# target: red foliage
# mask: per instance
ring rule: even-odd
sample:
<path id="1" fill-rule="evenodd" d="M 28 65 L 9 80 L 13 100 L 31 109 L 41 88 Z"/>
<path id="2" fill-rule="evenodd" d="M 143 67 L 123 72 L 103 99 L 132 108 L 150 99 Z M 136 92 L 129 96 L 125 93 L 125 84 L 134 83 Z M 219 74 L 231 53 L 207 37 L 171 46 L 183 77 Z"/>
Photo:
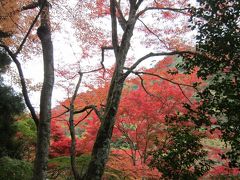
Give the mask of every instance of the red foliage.
<path id="1" fill-rule="evenodd" d="M 117 170 L 122 172 L 123 174 L 120 175 L 123 177 L 127 177 L 131 179 L 141 179 L 142 177 L 146 177 L 150 179 L 160 179 L 158 178 L 162 175 L 155 169 L 149 169 L 149 167 L 145 164 L 138 163 L 134 165 L 133 165 L 130 157 L 124 151 L 120 150 L 113 150 L 111 153 L 109 160 L 107 164 L 107 168 Z"/>
<path id="2" fill-rule="evenodd" d="M 159 77 L 147 75 L 141 76 L 144 80 L 144 89 L 138 79 L 132 79 L 127 81 L 122 97 L 113 134 L 113 143 L 117 144 L 120 139 L 127 145 L 127 148 L 119 149 L 114 150 L 113 155 L 110 159 L 108 165 L 109 168 L 121 170 L 127 174 L 135 178 L 144 176 L 153 177 L 158 177 L 161 175 L 154 170 L 149 170 L 147 166 L 149 158 L 148 152 L 155 147 L 154 142 L 155 138 L 164 139 L 167 134 L 166 133 L 165 116 L 185 111 L 181 104 L 190 101 L 193 94 L 193 88 L 192 88 L 171 83 L 190 84 L 198 80 L 195 75 L 188 76 L 180 74 L 176 75 L 171 75 L 166 72 L 169 70 L 174 68 L 171 67 L 173 62 L 172 58 L 167 57 L 153 68 L 146 71 L 148 73 L 153 73 L 158 75 Z M 86 114 L 75 115 L 75 124 L 78 124 L 76 128 L 76 144 L 77 154 L 85 153 L 89 153 L 92 149 L 93 144 L 95 139 L 100 122 L 96 114 L 92 113 L 89 117 L 82 121 L 81 121 Z M 51 156 L 69 155 L 70 138 L 67 121 L 68 115 L 64 115 L 53 119 L 52 124 Z M 106 84 L 94 89 L 93 85 L 88 92 L 82 93 L 77 97 L 75 105 L 78 110 L 87 105 L 96 104 L 98 109 L 104 108 L 107 90 L 109 87 L 109 83 Z M 54 114 L 56 116 L 67 110 L 61 106 Z M 67 106 L 69 103 L 67 99 L 63 104 Z M 170 80 L 171 82 L 165 80 L 165 78 Z M 192 125 L 191 123 L 184 125 Z M 121 144 L 118 148 L 122 146 Z"/>
<path id="3" fill-rule="evenodd" d="M 166 135 L 165 115 L 169 115 L 174 114 L 178 111 L 183 113 L 182 103 L 189 101 L 185 96 L 191 97 L 193 93 L 192 89 L 183 87 L 182 89 L 177 85 L 162 79 L 156 78 L 152 76 L 144 77 L 144 84 L 146 89 L 143 88 L 139 82 L 136 86 L 136 82 L 126 93 L 121 102 L 114 131 L 113 141 L 117 141 L 120 137 L 124 142 L 128 144 L 131 151 L 128 152 L 134 164 L 138 162 L 146 163 L 148 158 L 148 152 L 154 148 L 154 141 L 156 138 L 163 139 Z M 176 82 L 181 83 L 190 84 L 196 80 L 196 77 L 185 77 L 181 75 L 169 75 L 166 71 L 172 62 L 172 58 L 167 58 L 156 65 L 157 68 L 150 69 L 147 72 L 153 73 Z M 140 156 L 137 158 L 137 154 Z"/>

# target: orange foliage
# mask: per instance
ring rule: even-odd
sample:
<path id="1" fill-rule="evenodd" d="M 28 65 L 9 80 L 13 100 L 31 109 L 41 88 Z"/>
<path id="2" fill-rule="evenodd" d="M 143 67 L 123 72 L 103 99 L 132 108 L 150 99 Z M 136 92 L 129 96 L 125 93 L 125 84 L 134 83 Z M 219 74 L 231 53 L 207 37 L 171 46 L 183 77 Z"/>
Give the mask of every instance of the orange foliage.
<path id="1" fill-rule="evenodd" d="M 142 164 L 139 162 L 135 165 L 132 164 L 131 159 L 124 151 L 120 150 L 113 150 L 111 153 L 110 157 L 106 166 L 107 166 L 108 169 L 111 169 L 120 171 L 124 174 L 120 175 L 123 177 L 127 177 L 129 179 L 142 179 L 142 177 L 144 177 L 155 180 L 154 179 L 158 180 L 161 175 L 156 169 L 149 169 L 149 168 L 146 164 Z"/>

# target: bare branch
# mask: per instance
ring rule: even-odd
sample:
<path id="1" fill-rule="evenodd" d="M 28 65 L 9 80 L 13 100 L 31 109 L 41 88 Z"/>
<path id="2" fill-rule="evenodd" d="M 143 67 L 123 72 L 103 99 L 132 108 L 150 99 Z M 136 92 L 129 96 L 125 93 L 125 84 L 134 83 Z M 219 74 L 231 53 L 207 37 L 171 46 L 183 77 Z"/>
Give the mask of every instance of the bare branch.
<path id="1" fill-rule="evenodd" d="M 137 10 L 141 4 L 142 4 L 143 0 L 138 0 L 137 4 L 136 5 Z"/>
<path id="2" fill-rule="evenodd" d="M 140 76 L 142 75 L 136 74 L 139 78 L 141 81 L 141 85 L 144 90 L 146 93 L 147 94 L 150 96 L 154 96 L 155 98 L 155 95 L 154 95 L 147 90 L 144 84 L 144 79 Z"/>
<path id="3" fill-rule="evenodd" d="M 102 49 L 102 53 L 101 56 L 102 56 L 100 64 L 101 64 L 101 67 L 93 70 L 80 72 L 83 74 L 87 74 L 99 71 L 103 69 L 104 70 L 103 73 L 103 78 L 105 76 L 106 70 L 104 64 L 104 59 L 105 61 L 104 54 L 104 50 L 108 50 L 113 49 L 115 48 L 111 47 L 104 46 L 100 49 Z"/>
<path id="4" fill-rule="evenodd" d="M 150 73 L 146 72 L 139 72 L 133 71 L 132 73 L 137 75 L 139 77 L 140 74 L 148 75 L 150 76 L 154 76 L 166 81 L 167 81 L 178 86 L 180 90 L 184 96 L 189 102 L 191 105 L 192 103 L 191 101 L 184 92 L 181 86 L 190 87 L 196 90 L 198 89 L 195 87 L 195 86 L 187 84 L 179 83 L 163 77 L 157 74 Z"/>
<path id="5" fill-rule="evenodd" d="M 74 114 L 77 114 L 82 113 L 88 110 L 89 109 L 94 109 L 92 108 L 96 106 L 92 105 L 88 105 L 90 106 L 85 106 L 85 107 L 79 110 L 75 111 L 74 110 Z"/>
<path id="6" fill-rule="evenodd" d="M 162 107 L 167 103 L 162 100 L 164 99 L 160 97 L 156 95 L 155 95 L 148 91 L 144 84 L 144 80 L 140 74 L 134 74 L 138 76 L 141 81 L 141 85 L 146 94 L 147 94 L 152 97 L 157 98 L 160 102 L 161 100 L 162 106 Z"/>
<path id="7" fill-rule="evenodd" d="M 38 128 L 39 119 L 36 113 L 34 108 L 33 107 L 29 98 L 27 88 L 26 83 L 22 69 L 21 65 L 17 58 L 11 50 L 5 45 L 0 44 L 0 47 L 3 47 L 12 59 L 14 62 L 16 64 L 19 75 L 22 88 L 22 91 L 25 102 L 28 108 L 35 123 Z"/>
<path id="8" fill-rule="evenodd" d="M 91 113 L 93 110 L 92 108 L 90 111 L 88 111 L 86 115 L 73 126 L 75 127 L 81 122 L 87 118 Z"/>
<path id="9" fill-rule="evenodd" d="M 118 46 L 119 48 L 118 42 L 117 27 L 116 12 L 116 4 L 115 0 L 110 0 L 110 7 L 112 22 L 112 43 L 115 53 L 115 55 L 118 51 Z"/>
<path id="10" fill-rule="evenodd" d="M 101 114 L 95 105 L 89 105 L 87 106 L 86 106 L 83 108 L 79 110 L 75 111 L 74 110 L 74 114 L 77 114 L 82 113 L 88 110 L 89 109 L 95 110 L 94 111 L 102 123 L 102 121 L 103 119 Z"/>
<path id="11" fill-rule="evenodd" d="M 67 113 L 68 111 L 69 113 L 69 109 L 56 116 L 52 117 L 51 118 L 51 119 L 58 118 Z"/>
<path id="12" fill-rule="evenodd" d="M 127 70 L 122 77 L 123 80 L 125 80 L 130 73 L 143 61 L 151 57 L 164 56 L 176 55 L 183 56 L 192 56 L 194 59 L 194 56 L 202 56 L 209 59 L 210 60 L 215 61 L 219 60 L 217 59 L 219 58 L 207 52 L 201 51 L 203 50 L 199 50 L 197 51 L 176 51 L 168 52 L 152 53 L 152 52 L 147 54 L 139 59 L 129 68 L 124 68 L 127 69 Z"/>
<path id="13" fill-rule="evenodd" d="M 123 31 L 126 29 L 126 25 L 127 23 L 126 19 L 125 19 L 120 6 L 120 1 L 119 3 L 115 1 L 117 10 L 119 15 L 120 16 L 117 16 L 119 23 Z"/>
<path id="14" fill-rule="evenodd" d="M 71 100 L 70 105 L 71 107 L 73 105 L 77 96 L 78 90 L 79 90 L 83 75 L 83 73 L 81 72 L 79 72 L 79 77 L 75 90 Z"/>
<path id="15" fill-rule="evenodd" d="M 44 7 L 44 5 L 43 5 L 37 15 L 34 19 L 28 30 L 21 43 L 19 47 L 15 53 L 15 56 L 17 56 L 22 49 L 24 44 L 25 44 L 26 41 L 33 28 L 37 21 L 40 15 L 41 14 Z M 38 6 L 38 3 L 37 4 Z"/>
<path id="16" fill-rule="evenodd" d="M 142 20 L 138 18 L 138 19 L 150 33 L 154 35 L 160 42 L 164 44 L 165 48 L 169 49 L 167 48 L 169 48 L 164 41 L 160 39 L 158 35 L 151 30 Z"/>
<path id="17" fill-rule="evenodd" d="M 178 86 L 180 90 L 184 96 L 189 102 L 191 104 L 193 104 L 191 101 L 184 92 L 181 86 L 178 84 Z"/>
<path id="18" fill-rule="evenodd" d="M 131 73 L 138 74 L 142 74 L 146 75 L 153 76 L 157 77 L 161 79 L 169 82 L 176 85 L 184 86 L 196 89 L 196 87 L 192 85 L 181 83 L 176 82 L 167 78 L 161 76 L 157 74 L 150 73 L 146 72 L 138 72 L 134 71 Z"/>
<path id="19" fill-rule="evenodd" d="M 38 7 L 39 5 L 39 3 L 37 2 L 33 2 L 20 8 L 20 11 L 29 10 L 30 9 L 34 9 Z"/>
<path id="20" fill-rule="evenodd" d="M 151 57 L 163 56 L 174 55 L 192 54 L 194 53 L 195 56 L 196 53 L 188 51 L 171 51 L 173 52 L 169 52 L 153 53 L 151 52 L 137 60 L 130 68 L 125 68 L 128 69 L 124 74 L 123 77 L 123 79 L 127 78 L 128 75 L 143 61 Z"/>

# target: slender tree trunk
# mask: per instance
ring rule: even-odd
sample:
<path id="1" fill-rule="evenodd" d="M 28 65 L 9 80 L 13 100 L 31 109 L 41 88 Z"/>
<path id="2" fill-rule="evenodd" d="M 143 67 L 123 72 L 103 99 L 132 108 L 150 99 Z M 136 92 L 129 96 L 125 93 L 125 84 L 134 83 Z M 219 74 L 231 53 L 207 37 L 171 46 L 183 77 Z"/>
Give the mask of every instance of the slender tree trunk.
<path id="1" fill-rule="evenodd" d="M 69 123 L 69 127 L 71 138 L 70 154 L 71 162 L 71 166 L 74 177 L 75 180 L 76 180 L 80 177 L 79 176 L 76 166 L 76 139 L 75 135 L 74 118 L 74 106 L 72 103 L 70 106 L 70 112 Z"/>
<path id="2" fill-rule="evenodd" d="M 38 35 L 41 41 L 42 45 L 43 56 L 44 72 L 44 79 L 42 88 L 41 92 L 40 105 L 40 119 L 38 129 L 37 140 L 36 151 L 36 155 L 34 165 L 34 169 L 33 180 L 45 180 L 47 175 L 47 169 L 48 155 L 50 136 L 50 131 L 51 109 L 51 101 L 54 81 L 53 47 L 51 39 L 51 34 L 49 14 L 49 6 L 47 1 L 43 0 L 39 0 L 39 5 L 44 7 L 41 16 L 41 24 L 38 30 Z"/>
<path id="3" fill-rule="evenodd" d="M 80 74 L 79 79 L 77 84 L 72 98 L 70 104 L 70 110 L 69 123 L 69 127 L 71 138 L 70 156 L 71 158 L 71 166 L 74 177 L 75 180 L 79 179 L 80 177 L 80 176 L 77 170 L 76 163 L 76 140 L 75 133 L 74 116 L 74 110 L 75 110 L 74 106 L 75 100 L 77 96 L 78 90 L 79 90 L 82 79 L 83 74 L 80 71 L 79 76 Z"/>

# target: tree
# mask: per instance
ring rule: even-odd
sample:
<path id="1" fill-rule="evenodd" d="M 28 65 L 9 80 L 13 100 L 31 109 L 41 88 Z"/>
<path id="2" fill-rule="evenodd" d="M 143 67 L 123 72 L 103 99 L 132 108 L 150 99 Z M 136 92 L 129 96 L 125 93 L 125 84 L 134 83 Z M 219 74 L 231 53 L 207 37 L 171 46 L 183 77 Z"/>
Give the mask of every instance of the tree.
<path id="1" fill-rule="evenodd" d="M 32 22 L 28 27 L 28 29 L 21 42 L 15 52 L 12 51 L 7 42 L 1 41 L 1 45 L 9 55 L 16 65 L 18 70 L 19 75 L 22 87 L 22 91 L 24 98 L 25 102 L 31 113 L 32 117 L 36 124 L 38 128 L 37 142 L 36 151 L 36 155 L 34 167 L 33 179 L 45 179 L 46 175 L 48 155 L 48 151 L 50 134 L 51 106 L 51 99 L 53 87 L 54 79 L 53 53 L 53 47 L 51 39 L 51 29 L 50 24 L 49 9 L 50 5 L 48 1 L 44 0 L 38 0 L 37 2 L 33 2 L 19 8 L 12 13 L 19 13 L 19 12 L 40 7 L 40 9 L 38 13 Z M 39 17 L 40 17 L 40 26 L 37 31 L 37 34 L 41 42 L 42 46 L 43 57 L 44 71 L 44 79 L 41 92 L 40 109 L 40 114 L 38 118 L 35 111 L 32 105 L 28 95 L 28 90 L 26 85 L 26 81 L 24 77 L 22 68 L 17 56 L 21 51 L 27 40 L 31 32 Z M 8 18 L 11 14 L 7 14 Z M 7 4 L 7 2 L 4 3 Z"/>
<path id="2" fill-rule="evenodd" d="M 53 50 L 53 46 L 51 38 L 51 31 L 49 10 L 50 6 L 49 2 L 45 0 L 38 0 L 38 4 L 42 9 L 41 18 L 41 24 L 38 30 L 37 34 L 41 41 L 42 47 L 43 56 L 44 72 L 44 79 L 42 88 L 41 92 L 40 105 L 40 111 L 38 131 L 37 140 L 36 152 L 36 156 L 34 164 L 34 172 L 33 179 L 45 179 L 46 177 L 47 164 L 48 160 L 48 156 L 50 136 L 50 132 L 51 110 L 51 102 L 54 80 L 54 67 Z"/>
<path id="3" fill-rule="evenodd" d="M 204 123 L 211 126 L 211 118 L 217 118 L 217 123 L 213 124 L 216 129 L 220 129 L 222 134 L 221 138 L 229 145 L 230 149 L 226 154 L 230 160 L 229 167 L 239 167 L 240 157 L 240 121 L 239 123 L 240 117 L 239 111 L 240 105 L 239 96 L 240 92 L 239 85 L 239 45 L 240 47 L 239 25 L 240 9 L 239 2 L 234 0 L 213 1 L 205 0 L 198 0 L 199 7 L 191 9 L 191 27 L 199 32 L 196 37 L 196 47 L 197 53 L 194 55 L 185 54 L 184 58 L 184 62 L 180 65 L 187 73 L 191 73 L 193 69 L 197 67 L 197 76 L 207 81 L 207 85 L 197 96 L 199 99 L 199 105 L 195 112 L 191 110 L 192 108 L 188 105 L 189 112 L 191 116 L 203 120 L 199 125 Z M 223 155 L 224 159 L 227 156 Z"/>
<path id="4" fill-rule="evenodd" d="M 101 123 L 95 143 L 93 148 L 92 157 L 88 170 L 84 178 L 87 179 L 101 179 L 108 157 L 113 128 L 115 123 L 116 115 L 121 97 L 125 79 L 131 74 L 138 74 L 133 70 L 137 69 L 138 65 L 145 60 L 147 60 L 151 57 L 180 54 L 184 52 L 176 51 L 183 47 L 179 41 L 179 33 L 168 34 L 168 38 L 163 35 L 167 32 L 173 32 L 169 30 L 159 28 L 153 25 L 153 30 L 148 27 L 149 23 L 145 24 L 141 19 L 146 14 L 151 12 L 158 17 L 154 20 L 165 19 L 173 19 L 179 12 L 183 17 L 187 9 L 185 6 L 188 1 L 164 1 L 160 2 L 156 1 L 149 1 L 146 3 L 141 0 L 137 1 L 120 1 L 110 0 L 110 9 L 108 6 L 108 1 L 97 1 L 97 5 L 95 8 L 90 0 L 83 3 L 79 3 L 77 7 L 90 7 L 92 10 L 85 13 L 93 12 L 97 14 L 91 14 L 91 17 L 105 17 L 111 14 L 111 37 L 106 32 L 107 27 L 103 27 L 103 31 L 99 33 L 99 28 L 94 29 L 90 28 L 91 33 L 84 33 L 81 30 L 77 36 L 86 38 L 79 40 L 85 40 L 81 45 L 88 48 L 83 50 L 83 58 L 89 54 L 89 50 L 94 49 L 95 53 L 95 43 L 86 44 L 85 41 L 94 40 L 94 42 L 98 42 L 102 40 L 102 36 L 107 34 L 106 38 L 104 40 L 98 47 L 100 46 L 103 53 L 101 64 L 103 64 L 104 58 L 104 50 L 113 50 L 114 54 L 114 68 L 108 93 L 104 106 L 104 111 L 100 114 L 102 118 L 99 118 Z M 155 40 L 151 41 L 153 45 L 157 45 L 160 48 L 164 49 L 163 52 L 149 53 L 136 60 L 132 65 L 128 66 L 129 60 L 131 56 L 129 57 L 130 43 L 134 34 L 133 33 L 136 24 L 140 25 L 137 29 L 141 30 L 143 36 L 147 35 L 154 36 Z M 85 23 L 81 20 L 73 25 L 79 25 L 77 29 L 85 28 L 89 27 L 89 23 Z M 180 31 L 184 33 L 186 30 L 184 25 L 182 29 L 178 28 L 175 32 Z M 151 44 L 144 38 L 147 47 Z M 119 32 L 118 28 L 122 28 Z M 172 41 L 169 37 L 173 38 Z"/>
<path id="5" fill-rule="evenodd" d="M 149 58 L 149 57 L 165 55 L 174 55 L 180 53 L 175 51 L 171 52 L 154 53 L 150 53 L 136 61 L 133 65 L 126 69 L 126 61 L 134 29 L 136 24 L 140 17 L 144 15 L 147 11 L 156 10 L 163 11 L 168 10 L 171 12 L 182 12 L 186 9 L 182 8 L 174 8 L 175 3 L 178 3 L 183 5 L 183 2 L 173 2 L 173 4 L 165 0 L 162 4 L 156 1 L 148 3 L 145 7 L 142 0 L 135 1 L 127 1 L 126 9 L 121 9 L 121 1 L 110 0 L 110 9 L 112 30 L 112 47 L 114 51 L 115 61 L 115 67 L 109 90 L 102 121 L 96 138 L 93 148 L 91 160 L 89 164 L 87 172 L 83 179 L 101 179 L 103 174 L 105 165 L 107 161 L 110 149 L 110 145 L 112 136 L 113 128 L 116 120 L 116 116 L 118 109 L 125 80 L 134 70 L 141 62 Z M 118 25 L 117 24 L 118 22 L 123 31 L 122 35 L 119 39 Z M 142 9 L 140 9 L 141 5 L 143 6 Z M 124 15 L 126 11 L 127 16 Z"/>

